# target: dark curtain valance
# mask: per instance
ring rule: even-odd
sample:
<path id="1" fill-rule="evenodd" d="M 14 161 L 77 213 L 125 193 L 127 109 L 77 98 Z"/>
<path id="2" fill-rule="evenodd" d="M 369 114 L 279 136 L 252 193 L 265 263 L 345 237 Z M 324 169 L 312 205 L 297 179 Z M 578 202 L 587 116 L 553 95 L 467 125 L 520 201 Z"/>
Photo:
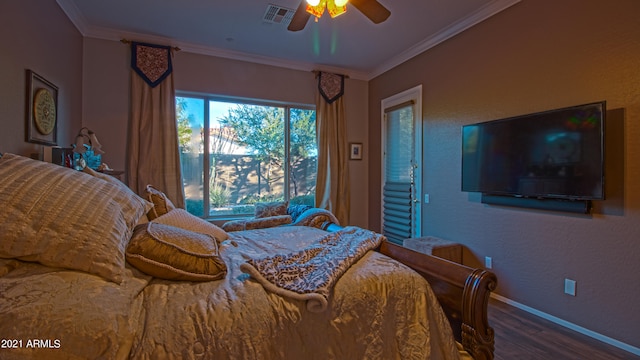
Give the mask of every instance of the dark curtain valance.
<path id="1" fill-rule="evenodd" d="M 331 73 L 319 72 L 318 75 L 318 88 L 320 93 L 327 103 L 331 104 L 338 99 L 344 94 L 344 75 L 335 74 Z"/>
<path id="2" fill-rule="evenodd" d="M 172 72 L 171 47 L 137 42 L 131 42 L 131 64 L 132 68 L 147 84 L 153 88 L 160 84 Z"/>

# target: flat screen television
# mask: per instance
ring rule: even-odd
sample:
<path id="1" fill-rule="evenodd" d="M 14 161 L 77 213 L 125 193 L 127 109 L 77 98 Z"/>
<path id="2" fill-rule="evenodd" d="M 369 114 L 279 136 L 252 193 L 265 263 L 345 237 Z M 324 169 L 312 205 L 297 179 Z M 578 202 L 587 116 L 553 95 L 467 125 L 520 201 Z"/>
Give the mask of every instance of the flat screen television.
<path id="1" fill-rule="evenodd" d="M 480 192 L 486 195 L 495 195 L 541 199 L 586 200 L 601 200 L 605 199 L 604 188 L 604 135 L 606 108 L 606 101 L 593 103 L 462 126 L 462 191 L 471 192 Z"/>

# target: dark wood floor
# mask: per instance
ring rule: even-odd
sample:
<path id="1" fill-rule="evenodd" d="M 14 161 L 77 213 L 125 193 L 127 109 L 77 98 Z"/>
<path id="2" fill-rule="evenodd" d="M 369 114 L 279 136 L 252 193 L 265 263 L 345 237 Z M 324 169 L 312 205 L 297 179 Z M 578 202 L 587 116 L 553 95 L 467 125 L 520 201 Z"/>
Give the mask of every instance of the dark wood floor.
<path id="1" fill-rule="evenodd" d="M 621 359 L 630 360 L 640 360 L 640 357 L 566 328 L 497 300 L 491 299 L 489 307 L 489 322 L 495 331 L 495 360 L 518 360 L 537 359 L 548 360 L 564 359 L 589 360 L 617 360 Z"/>

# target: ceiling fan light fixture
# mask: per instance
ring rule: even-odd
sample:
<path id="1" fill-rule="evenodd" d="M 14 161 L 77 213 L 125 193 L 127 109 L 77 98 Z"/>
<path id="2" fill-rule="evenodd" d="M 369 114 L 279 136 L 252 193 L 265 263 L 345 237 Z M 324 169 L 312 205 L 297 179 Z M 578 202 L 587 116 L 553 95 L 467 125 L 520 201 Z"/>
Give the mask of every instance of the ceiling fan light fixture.
<path id="1" fill-rule="evenodd" d="M 344 4 L 341 6 L 337 5 L 337 1 L 331 0 L 327 1 L 327 9 L 331 17 L 333 18 L 346 12 L 346 3 L 347 2 L 343 1 Z"/>
<path id="2" fill-rule="evenodd" d="M 298 31 L 303 30 L 311 15 L 315 17 L 315 23 L 321 17 L 327 8 L 332 18 L 340 15 L 346 12 L 346 6 L 349 0 L 300 0 L 299 5 L 293 16 L 287 29 L 290 31 Z M 375 24 L 379 24 L 387 20 L 391 12 L 376 0 L 353 0 L 352 5 L 366 17 Z M 313 6 L 314 2 L 318 5 Z"/>
<path id="3" fill-rule="evenodd" d="M 324 12 L 325 3 L 321 2 L 320 5 L 312 6 L 308 4 L 307 5 L 307 12 L 312 15 L 316 17 L 316 22 L 320 16 L 321 17 Z"/>
<path id="4" fill-rule="evenodd" d="M 332 18 L 333 18 L 346 12 L 346 5 L 349 0 L 307 0 L 307 4 L 306 11 L 312 15 L 316 17 L 316 20 L 322 16 L 326 8 Z"/>
<path id="5" fill-rule="evenodd" d="M 308 2 L 306 9 L 307 12 L 316 17 L 316 19 L 320 18 L 323 14 L 324 13 L 327 2 L 327 0 L 320 0 L 317 5 L 313 6 Z"/>

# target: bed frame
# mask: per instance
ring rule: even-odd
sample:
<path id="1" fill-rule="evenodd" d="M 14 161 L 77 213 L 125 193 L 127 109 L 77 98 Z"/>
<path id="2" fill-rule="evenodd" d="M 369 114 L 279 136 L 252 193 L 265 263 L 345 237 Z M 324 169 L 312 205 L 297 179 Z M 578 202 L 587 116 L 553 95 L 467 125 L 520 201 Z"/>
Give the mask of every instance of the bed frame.
<path id="1" fill-rule="evenodd" d="M 494 359 L 494 330 L 489 326 L 487 316 L 490 293 L 496 288 L 497 279 L 494 273 L 481 269 L 475 269 L 446 260 L 414 251 L 385 240 L 378 249 L 379 252 L 397 260 L 410 267 L 417 272 L 428 281 L 449 320 L 456 339 L 475 360 Z"/>
<path id="2" fill-rule="evenodd" d="M 494 358 L 494 330 L 488 325 L 488 304 L 490 295 L 497 285 L 497 278 L 494 273 L 478 268 L 473 268 L 412 250 L 385 240 L 381 244 L 377 250 L 381 253 L 397 260 L 410 267 L 428 281 L 440 303 L 451 325 L 455 338 L 472 357 L 477 360 L 490 360 Z M 327 231 L 337 231 L 343 227 L 330 223 L 326 223 L 321 227 Z"/>

